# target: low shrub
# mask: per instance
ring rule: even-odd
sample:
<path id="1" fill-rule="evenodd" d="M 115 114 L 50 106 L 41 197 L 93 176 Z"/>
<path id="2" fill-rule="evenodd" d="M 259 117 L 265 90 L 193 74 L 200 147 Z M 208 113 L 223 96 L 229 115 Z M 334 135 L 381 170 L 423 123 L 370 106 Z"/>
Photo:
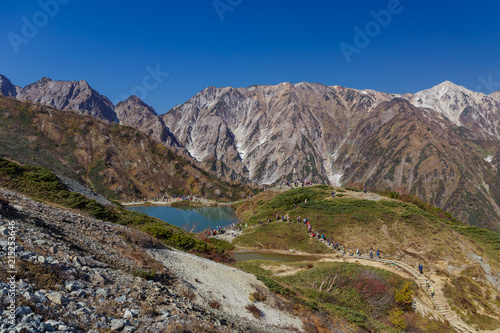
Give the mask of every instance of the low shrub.
<path id="1" fill-rule="evenodd" d="M 156 275 L 156 270 L 152 269 L 154 270 L 146 271 L 144 270 L 132 271 L 132 274 L 135 276 L 143 278 L 147 280 L 153 280 Z"/>
<path id="2" fill-rule="evenodd" d="M 404 315 L 404 311 L 398 308 L 391 310 L 389 314 L 389 318 L 390 322 L 394 325 L 395 328 L 402 331 L 406 331 L 407 325 Z"/>
<path id="3" fill-rule="evenodd" d="M 263 302 L 268 298 L 263 293 L 259 292 L 253 292 L 255 293 L 251 293 L 249 299 L 252 303 L 255 302 Z"/>

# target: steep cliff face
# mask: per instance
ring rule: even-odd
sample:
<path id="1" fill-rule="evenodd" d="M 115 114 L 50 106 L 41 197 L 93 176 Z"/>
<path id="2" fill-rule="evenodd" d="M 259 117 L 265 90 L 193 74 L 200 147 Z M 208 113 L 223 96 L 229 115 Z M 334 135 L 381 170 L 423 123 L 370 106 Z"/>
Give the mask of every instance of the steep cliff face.
<path id="1" fill-rule="evenodd" d="M 101 95 L 96 91 L 84 80 L 78 81 L 54 81 L 48 78 L 42 78 L 42 79 L 23 88 L 20 88 L 16 97 L 21 101 L 29 101 L 49 106 L 62 110 L 71 110 L 80 114 L 93 116 L 95 118 L 112 122 L 116 121 L 116 115 L 114 111 L 114 107 L 107 97 Z"/>
<path id="2" fill-rule="evenodd" d="M 147 134 L 159 142 L 164 142 L 170 145 L 178 145 L 178 144 L 175 138 L 166 127 L 163 121 L 157 114 L 153 108 L 145 103 L 139 98 L 136 96 L 131 96 L 126 100 L 117 104 L 115 107 L 117 118 L 120 124 L 135 128 Z"/>

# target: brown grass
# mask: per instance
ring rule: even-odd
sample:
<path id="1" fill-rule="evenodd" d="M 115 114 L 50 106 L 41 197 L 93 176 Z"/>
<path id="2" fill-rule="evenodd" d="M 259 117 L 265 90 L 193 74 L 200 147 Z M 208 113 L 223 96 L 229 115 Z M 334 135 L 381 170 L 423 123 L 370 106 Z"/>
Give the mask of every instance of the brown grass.
<path id="1" fill-rule="evenodd" d="M 16 279 L 26 279 L 38 289 L 54 289 L 56 284 L 63 284 L 62 282 L 65 278 L 66 275 L 63 269 L 56 265 L 51 267 L 40 264 L 27 261 L 16 258 L 16 268 L 17 272 Z M 0 280 L 6 281 L 8 268 L 7 268 L 5 260 L 0 271 Z"/>
<path id="2" fill-rule="evenodd" d="M 154 317 L 160 314 L 155 308 L 150 305 L 148 305 L 143 303 L 140 310 L 140 314 L 144 316 L 150 317 Z"/>
<path id="3" fill-rule="evenodd" d="M 115 300 L 113 299 L 109 299 L 102 302 L 96 302 L 96 312 L 106 317 L 120 317 L 124 314 L 118 313 L 117 309 L 121 309 L 121 305 Z"/>
<path id="4" fill-rule="evenodd" d="M 262 314 L 260 310 L 253 304 L 250 304 L 245 307 L 254 317 L 258 319 L 261 318 Z"/>
<path id="5" fill-rule="evenodd" d="M 125 241 L 130 244 L 136 245 L 143 248 L 152 248 L 156 247 L 161 246 L 161 242 L 156 238 L 145 232 L 136 229 L 128 228 L 122 232 L 122 236 Z"/>
<path id="6" fill-rule="evenodd" d="M 263 302 L 267 299 L 266 295 L 261 292 L 257 291 L 258 292 L 251 293 L 249 298 L 252 302 L 255 301 L 259 302 Z"/>
<path id="7" fill-rule="evenodd" d="M 196 295 L 191 289 L 185 288 L 179 292 L 179 295 L 182 297 L 184 297 L 192 301 L 193 300 L 196 298 Z"/>
<path id="8" fill-rule="evenodd" d="M 210 307 L 217 310 L 221 310 L 222 306 L 221 306 L 220 302 L 213 300 L 214 301 L 210 301 L 209 304 Z"/>

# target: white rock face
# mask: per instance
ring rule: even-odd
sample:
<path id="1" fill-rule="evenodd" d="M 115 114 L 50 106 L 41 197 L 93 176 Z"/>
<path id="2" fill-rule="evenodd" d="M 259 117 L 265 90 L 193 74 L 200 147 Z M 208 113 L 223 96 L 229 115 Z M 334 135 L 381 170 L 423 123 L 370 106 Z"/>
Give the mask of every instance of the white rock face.
<path id="1" fill-rule="evenodd" d="M 432 88 L 421 91 L 413 95 L 409 94 L 401 97 L 408 99 L 414 105 L 418 107 L 427 108 L 437 111 L 443 118 L 449 120 L 459 126 L 463 126 L 478 132 L 478 134 L 488 136 L 493 136 L 500 139 L 500 104 L 498 99 L 498 95 L 493 94 L 489 96 L 482 93 L 471 91 L 461 86 L 456 85 L 448 80 Z"/>

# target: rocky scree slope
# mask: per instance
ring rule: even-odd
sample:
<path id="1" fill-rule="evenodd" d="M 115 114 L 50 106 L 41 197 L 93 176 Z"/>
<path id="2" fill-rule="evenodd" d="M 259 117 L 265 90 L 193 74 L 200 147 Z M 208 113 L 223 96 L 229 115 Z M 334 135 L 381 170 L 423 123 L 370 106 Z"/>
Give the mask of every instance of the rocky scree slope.
<path id="1" fill-rule="evenodd" d="M 217 310 L 204 303 L 195 302 L 198 293 L 209 293 L 210 285 L 198 284 L 195 289 L 187 283 L 193 277 L 173 275 L 159 260 L 166 261 L 170 258 L 185 266 L 186 262 L 183 258 L 196 261 L 198 257 L 185 254 L 179 255 L 161 247 L 160 243 L 147 234 L 49 206 L 13 192 L 0 188 L 0 246 L 7 248 L 6 236 L 10 231 L 4 227 L 9 223 L 15 223 L 16 237 L 16 261 L 18 278 L 16 282 L 17 304 L 15 325 L 8 322 L 6 310 L 0 316 L 0 331 L 55 332 L 99 332 L 105 330 L 120 332 L 172 332 L 184 329 L 200 332 L 287 332 L 275 325 L 270 316 L 260 321 L 241 314 L 232 316 L 231 303 L 224 303 L 224 308 Z M 9 285 L 2 282 L 0 290 L 2 309 L 7 306 Z M 2 281 L 6 280 L 6 252 L 2 250 Z M 244 294 L 256 287 L 245 284 L 243 290 L 234 292 Z M 288 314 L 274 310 L 281 319 L 286 321 Z M 148 255 L 148 251 L 156 251 L 158 261 Z M 266 288 L 254 278 L 251 282 L 260 288 Z M 240 277 L 225 282 L 241 284 Z M 162 257 L 159 251 L 166 253 L 169 257 Z M 262 313 L 272 313 L 265 308 Z M 291 323 L 297 320 L 289 317 Z M 207 261 L 214 266 L 218 264 Z M 146 276 L 148 280 L 138 276 Z"/>

